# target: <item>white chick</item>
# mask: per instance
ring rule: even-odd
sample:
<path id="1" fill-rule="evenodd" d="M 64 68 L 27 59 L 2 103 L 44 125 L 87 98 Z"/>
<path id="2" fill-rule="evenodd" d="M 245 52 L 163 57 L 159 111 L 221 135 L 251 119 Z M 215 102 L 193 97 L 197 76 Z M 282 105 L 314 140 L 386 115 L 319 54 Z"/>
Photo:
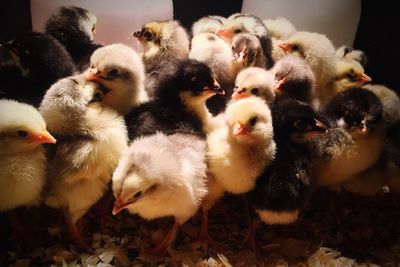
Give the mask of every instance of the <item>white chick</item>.
<path id="1" fill-rule="evenodd" d="M 215 115 L 219 113 L 225 109 L 228 98 L 233 93 L 234 81 L 235 77 L 232 66 L 232 52 L 228 44 L 216 35 L 212 33 L 200 33 L 193 37 L 191 44 L 191 49 L 189 54 L 189 58 L 197 60 L 204 63 L 209 67 L 210 67 L 216 79 L 224 90 L 226 94 L 222 95 L 217 95 L 209 99 L 206 103 L 212 114 Z"/>
<path id="2" fill-rule="evenodd" d="M 141 42 L 144 48 L 144 52 L 142 56 L 145 67 L 146 77 L 146 90 L 151 99 L 154 95 L 155 91 L 158 87 L 158 82 L 161 76 L 165 74 L 172 73 L 175 66 L 180 61 L 188 58 L 190 41 L 189 40 L 188 34 L 178 21 L 174 20 L 169 20 L 167 21 L 155 21 L 145 24 L 140 31 L 133 33 L 133 36 Z"/>
<path id="3" fill-rule="evenodd" d="M 232 99 L 236 99 L 235 100 L 251 96 L 257 96 L 261 98 L 265 101 L 270 105 L 274 101 L 275 97 L 275 93 L 274 89 L 275 81 L 272 73 L 264 69 L 256 67 L 251 67 L 241 71 L 236 78 L 234 93 L 232 95 Z"/>
<path id="4" fill-rule="evenodd" d="M 342 59 L 346 60 L 355 61 L 359 63 L 362 67 L 366 67 L 367 63 L 367 57 L 363 51 L 354 49 L 352 47 L 342 46 L 336 50 L 336 56 L 338 59 Z"/>
<path id="5" fill-rule="evenodd" d="M 179 133 L 168 135 L 160 133 L 152 135 L 141 137 L 132 142 L 128 150 L 121 159 L 118 166 L 113 175 L 113 191 L 116 199 L 113 210 L 114 215 L 125 209 L 134 214 L 138 214 L 148 220 L 169 216 L 175 217 L 175 223 L 162 242 L 150 252 L 157 253 L 163 252 L 171 242 L 179 226 L 183 224 L 197 212 L 202 200 L 207 193 L 205 153 L 206 145 L 205 141 L 196 135 L 181 134 Z"/>
<path id="6" fill-rule="evenodd" d="M 192 36 L 194 37 L 201 33 L 212 33 L 216 34 L 224 25 L 226 18 L 221 16 L 211 15 L 209 15 L 201 18 L 193 23 L 192 28 Z"/>
<path id="7" fill-rule="evenodd" d="M 316 90 L 319 99 L 322 105 L 326 104 L 334 95 L 333 87 L 333 83 L 335 76 L 335 67 L 336 61 L 335 52 L 335 48 L 330 40 L 323 34 L 307 32 L 296 32 L 285 41 L 279 45 L 284 51 L 301 57 L 310 65 L 314 73 L 316 81 Z"/>
<path id="8" fill-rule="evenodd" d="M 76 223 L 105 193 L 113 172 L 123 151 L 127 148 L 127 131 L 123 118 L 113 110 L 98 103 L 100 93 L 94 83 L 85 82 L 83 75 L 63 78 L 53 85 L 47 92 L 40 106 L 40 111 L 47 123 L 49 130 L 57 136 L 58 142 L 54 156 L 50 159 L 48 175 L 49 182 L 45 197 L 45 203 L 54 208 L 59 208 L 64 210 L 66 218 L 72 237 L 78 246 L 82 248 L 87 248 L 76 227 Z"/>
<path id="9" fill-rule="evenodd" d="M 240 33 L 249 33 L 256 36 L 259 40 L 261 44 L 266 63 L 265 62 L 267 70 L 272 67 L 274 63 L 271 56 L 272 46 L 271 37 L 267 29 L 261 19 L 255 16 L 249 14 L 245 14 L 235 13 L 228 17 L 225 23 L 223 28 L 216 33 L 223 38 L 224 38 L 230 45 L 234 36 Z"/>
<path id="10" fill-rule="evenodd" d="M 87 81 L 96 81 L 109 90 L 102 101 L 103 104 L 110 107 L 119 113 L 125 115 L 134 107 L 148 100 L 147 94 L 144 88 L 145 77 L 144 68 L 141 58 L 134 50 L 127 46 L 122 44 L 113 44 L 98 49 L 92 54 L 90 61 L 90 67 L 85 77 Z"/>
<path id="11" fill-rule="evenodd" d="M 334 84 L 333 83 L 334 89 L 334 93 L 336 94 L 342 91 L 355 87 L 360 87 L 366 83 L 372 80 L 365 72 L 363 67 L 356 61 L 350 60 L 336 60 L 336 74 Z"/>
<path id="12" fill-rule="evenodd" d="M 0 198 L 0 211 L 7 211 L 22 206 L 28 206 L 40 203 L 42 190 L 45 184 L 46 172 L 46 160 L 44 148 L 40 145 L 46 143 L 55 143 L 56 141 L 46 129 L 46 123 L 38 111 L 32 106 L 15 101 L 2 99 L 0 102 Z"/>
<path id="13" fill-rule="evenodd" d="M 296 29 L 294 25 L 287 19 L 283 17 L 275 17 L 277 18 L 263 20 L 263 22 L 267 28 L 270 33 L 271 37 L 276 39 L 283 40 L 287 39 L 288 38 L 296 32 Z"/>
<path id="14" fill-rule="evenodd" d="M 229 104 L 226 111 L 227 123 L 222 127 L 218 128 L 210 133 L 207 138 L 207 143 L 208 147 L 207 156 L 209 167 L 208 171 L 210 176 L 209 189 L 209 193 L 206 197 L 203 204 L 203 222 L 199 237 L 200 241 L 204 241 L 207 236 L 208 211 L 218 199 L 222 197 L 225 192 L 236 194 L 243 194 L 253 189 L 257 179 L 265 167 L 273 161 L 276 151 L 276 146 L 273 139 L 274 135 L 273 130 L 271 112 L 265 101 L 257 97 L 252 96 Z"/>

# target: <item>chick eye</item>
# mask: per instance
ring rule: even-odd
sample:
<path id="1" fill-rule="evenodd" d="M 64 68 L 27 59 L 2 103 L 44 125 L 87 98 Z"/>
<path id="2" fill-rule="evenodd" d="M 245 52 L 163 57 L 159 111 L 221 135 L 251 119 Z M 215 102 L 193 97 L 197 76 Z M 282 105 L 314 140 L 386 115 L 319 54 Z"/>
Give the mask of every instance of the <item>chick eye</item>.
<path id="1" fill-rule="evenodd" d="M 28 132 L 23 130 L 18 130 L 16 133 L 18 137 L 22 138 L 26 138 L 28 136 Z"/>
<path id="2" fill-rule="evenodd" d="M 294 127 L 299 130 L 301 131 L 305 131 L 311 128 L 308 124 L 308 123 L 302 120 L 299 120 L 294 122 Z"/>
<path id="3" fill-rule="evenodd" d="M 153 36 L 153 35 L 150 31 L 146 31 L 143 33 L 143 37 L 148 41 L 152 40 Z"/>
<path id="4" fill-rule="evenodd" d="M 252 126 L 252 127 L 256 124 L 258 120 L 256 116 L 255 116 L 251 118 L 249 122 L 250 126 Z"/>
<path id="5" fill-rule="evenodd" d="M 241 29 L 237 29 L 233 32 L 236 34 L 241 33 L 243 31 Z"/>
<path id="6" fill-rule="evenodd" d="M 107 76 L 109 78 L 113 78 L 118 75 L 118 70 L 116 69 L 112 69 L 108 71 Z"/>
<path id="7" fill-rule="evenodd" d="M 350 80 L 352 81 L 355 80 L 355 75 L 353 70 L 349 71 L 351 72 L 346 73 L 345 77 Z"/>
<path id="8" fill-rule="evenodd" d="M 132 199 L 137 199 L 141 197 L 142 195 L 142 191 L 140 191 L 136 192 L 133 196 Z"/>
<path id="9" fill-rule="evenodd" d="M 296 44 L 292 45 L 292 50 L 295 51 L 299 51 L 300 50 L 300 46 Z"/>
<path id="10" fill-rule="evenodd" d="M 259 89 L 257 88 L 253 88 L 252 90 L 251 88 L 251 92 L 250 90 L 251 94 L 252 94 L 256 96 L 260 95 L 259 94 Z"/>
<path id="11" fill-rule="evenodd" d="M 344 56 L 353 51 L 353 48 L 351 47 L 346 47 L 344 50 Z"/>

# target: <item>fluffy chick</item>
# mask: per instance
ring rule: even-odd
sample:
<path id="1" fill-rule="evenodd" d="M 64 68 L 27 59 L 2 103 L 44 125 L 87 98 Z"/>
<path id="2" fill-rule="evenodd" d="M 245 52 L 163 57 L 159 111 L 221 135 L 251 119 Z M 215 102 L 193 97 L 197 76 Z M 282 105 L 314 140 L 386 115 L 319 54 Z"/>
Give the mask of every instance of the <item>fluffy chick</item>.
<path id="1" fill-rule="evenodd" d="M 179 134 L 166 135 L 161 132 L 156 134 L 139 138 L 134 141 L 121 159 L 118 166 L 113 175 L 113 189 L 115 200 L 113 211 L 114 215 L 126 208 L 130 213 L 138 214 L 145 219 L 149 220 L 172 215 L 175 219 L 175 223 L 169 232 L 157 247 L 152 250 L 153 253 L 163 252 L 171 242 L 178 228 L 196 213 L 207 191 L 205 154 L 206 144 L 204 140 L 195 135 Z"/>
<path id="2" fill-rule="evenodd" d="M 212 33 L 216 34 L 224 25 L 226 18 L 221 16 L 211 15 L 209 15 L 201 18 L 193 23 L 192 28 L 192 36 L 194 37 L 201 33 Z"/>
<path id="3" fill-rule="evenodd" d="M 206 107 L 205 103 L 207 99 L 216 94 L 224 94 L 223 90 L 213 77 L 211 69 L 205 64 L 192 59 L 188 59 L 181 62 L 175 72 L 161 81 L 159 89 L 154 99 L 135 108 L 125 117 L 127 124 L 130 141 L 139 136 L 154 134 L 159 131 L 168 134 L 179 132 L 186 133 L 194 133 L 203 134 L 209 131 L 209 123 L 211 115 Z"/>
<path id="4" fill-rule="evenodd" d="M 311 68 L 307 62 L 303 59 L 292 55 L 287 55 L 282 58 L 278 60 L 271 71 L 275 78 L 275 87 L 274 89 L 278 99 L 285 98 L 292 98 L 310 104 L 315 108 L 319 107 L 317 101 L 315 97 L 315 77 L 313 72 Z"/>
<path id="5" fill-rule="evenodd" d="M 146 89 L 150 98 L 155 95 L 155 91 L 158 87 L 158 82 L 161 76 L 173 72 L 174 66 L 180 61 L 188 58 L 190 41 L 186 31 L 177 20 L 169 20 L 167 21 L 155 21 L 145 24 L 140 31 L 133 33 L 133 36 L 137 38 L 142 44 L 144 48 L 144 52 L 142 56 L 145 67 L 146 77 Z"/>
<path id="6" fill-rule="evenodd" d="M 249 33 L 255 35 L 259 39 L 265 59 L 265 65 L 267 69 L 271 68 L 274 63 L 272 57 L 271 58 L 272 44 L 271 37 L 267 29 L 261 19 L 255 16 L 248 14 L 235 13 L 228 17 L 223 28 L 216 33 L 225 39 L 229 43 L 231 43 L 234 36 L 240 33 Z"/>
<path id="7" fill-rule="evenodd" d="M 274 134 L 272 126 L 272 121 L 271 112 L 268 106 L 262 99 L 252 96 L 229 104 L 226 111 L 227 120 L 225 125 L 212 131 L 207 138 L 208 151 L 207 149 L 208 171 L 210 176 L 209 187 L 209 193 L 206 197 L 203 204 L 203 220 L 199 237 L 200 241 L 204 241 L 208 234 L 208 211 L 213 205 L 218 200 L 227 192 L 235 194 L 243 194 L 251 190 L 255 185 L 257 178 L 265 167 L 271 163 L 275 156 L 276 146 L 273 138 Z"/>
<path id="8" fill-rule="evenodd" d="M 0 102 L 0 165 L 0 211 L 7 211 L 22 206 L 27 206 L 40 203 L 42 190 L 45 184 L 46 172 L 46 161 L 45 152 L 41 144 L 48 143 L 55 143 L 56 141 L 46 129 L 46 123 L 38 111 L 32 106 L 11 100 L 2 99 Z"/>
<path id="9" fill-rule="evenodd" d="M 336 60 L 336 72 L 334 84 L 334 93 L 336 94 L 347 89 L 355 87 L 360 87 L 366 83 L 372 80 L 365 72 L 363 67 L 356 61 L 346 60 Z"/>
<path id="10" fill-rule="evenodd" d="M 97 49 L 90 58 L 90 67 L 85 77 L 87 81 L 94 81 L 100 84 L 109 90 L 103 98 L 102 103 L 110 107 L 119 113 L 125 115 L 134 107 L 148 100 L 147 94 L 144 88 L 145 78 L 144 67 L 141 58 L 134 50 L 127 46 L 122 44 L 113 44 Z"/>
<path id="11" fill-rule="evenodd" d="M 333 123 L 333 127 L 328 134 L 316 140 L 317 144 L 317 148 L 321 150 L 315 163 L 314 170 L 316 183 L 323 186 L 330 185 L 350 179 L 355 175 L 367 169 L 377 162 L 381 156 L 383 148 L 383 123 L 382 116 L 383 110 L 382 105 L 375 94 L 367 90 L 359 88 L 353 88 L 337 94 L 324 109 L 324 115 Z"/>
<path id="12" fill-rule="evenodd" d="M 96 16 L 84 8 L 73 6 L 62 6 L 53 14 L 49 18 L 46 23 L 45 32 L 58 40 L 62 44 L 63 44 L 71 56 L 79 71 L 85 70 L 88 66 L 91 54 L 98 48 L 102 46 L 102 45 L 94 43 L 93 39 L 97 20 Z"/>
<path id="13" fill-rule="evenodd" d="M 375 84 L 365 84 L 362 88 L 370 91 L 374 93 L 379 99 L 383 107 L 383 117 L 385 124 L 389 126 L 396 123 L 400 120 L 400 99 L 398 95 L 397 95 L 395 91 L 383 85 Z"/>
<path id="14" fill-rule="evenodd" d="M 71 234 L 75 242 L 82 248 L 86 247 L 77 230 L 75 224 L 104 194 L 113 172 L 123 151 L 127 146 L 127 133 L 123 119 L 113 110 L 98 103 L 102 96 L 95 84 L 86 82 L 82 74 L 62 79 L 53 85 L 47 92 L 40 107 L 40 111 L 47 123 L 49 130 L 59 139 L 54 154 L 49 163 L 48 179 L 49 183 L 45 197 L 45 203 L 54 208 L 59 208 L 64 210 Z"/>
<path id="15" fill-rule="evenodd" d="M 263 20 L 263 22 L 267 28 L 270 33 L 271 37 L 276 39 L 283 40 L 287 39 L 297 31 L 294 25 L 287 19 L 283 17 L 275 17 L 277 18 Z"/>
<path id="16" fill-rule="evenodd" d="M 236 78 L 234 93 L 232 95 L 232 99 L 236 100 L 247 97 L 252 96 L 257 96 L 263 99 L 269 106 L 273 102 L 275 98 L 274 85 L 274 79 L 272 74 L 264 69 L 256 67 L 251 67 L 241 71 Z"/>
<path id="17" fill-rule="evenodd" d="M 294 55 L 302 57 L 310 66 L 314 73 L 316 82 L 316 91 L 321 104 L 325 105 L 334 96 L 333 87 L 333 83 L 335 75 L 335 65 L 336 61 L 335 52 L 335 48 L 330 40 L 325 35 L 317 33 L 306 32 L 296 32 L 285 41 L 279 45 L 286 53 L 290 53 Z"/>
<path id="18" fill-rule="evenodd" d="M 255 35 L 247 33 L 241 33 L 234 36 L 232 40 L 231 46 L 233 59 L 233 63 L 234 73 L 237 74 L 241 70 L 248 67 L 256 67 L 265 68 L 266 64 L 260 41 Z"/>
<path id="19" fill-rule="evenodd" d="M 220 85 L 226 91 L 225 95 L 216 95 L 207 100 L 206 104 L 212 114 L 215 115 L 219 113 L 225 109 L 227 101 L 233 91 L 235 75 L 234 76 L 232 65 L 232 52 L 228 44 L 216 35 L 212 33 L 200 33 L 193 37 L 191 44 L 191 49 L 189 54 L 189 58 L 197 60 L 204 63 L 210 67 Z"/>
<path id="20" fill-rule="evenodd" d="M 0 46 L 1 59 L 0 68 L 0 89 L 3 93 L 4 97 L 33 105 L 37 107 L 40 103 L 47 89 L 55 82 L 59 79 L 70 75 L 74 72 L 75 67 L 70 56 L 63 46 L 55 39 L 49 35 L 41 33 L 36 33 L 32 32 L 19 35 L 18 37 Z"/>
<path id="21" fill-rule="evenodd" d="M 341 60 L 343 59 L 346 60 L 354 61 L 358 62 L 364 69 L 366 67 L 367 63 L 368 60 L 366 55 L 363 51 L 354 49 L 354 48 L 346 46 L 340 46 L 336 51 L 336 57 Z"/>

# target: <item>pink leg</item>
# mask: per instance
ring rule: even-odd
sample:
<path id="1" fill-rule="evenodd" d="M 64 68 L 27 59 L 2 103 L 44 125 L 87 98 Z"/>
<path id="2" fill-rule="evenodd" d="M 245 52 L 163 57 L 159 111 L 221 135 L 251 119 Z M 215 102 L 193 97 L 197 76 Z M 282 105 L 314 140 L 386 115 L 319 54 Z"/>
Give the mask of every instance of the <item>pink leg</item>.
<path id="1" fill-rule="evenodd" d="M 202 221 L 199 234 L 198 241 L 200 243 L 204 243 L 211 240 L 211 239 L 208 232 L 208 223 L 209 223 L 208 219 L 209 209 L 203 207 L 202 210 Z"/>
<path id="2" fill-rule="evenodd" d="M 73 222 L 72 222 L 71 218 L 67 212 L 65 212 L 65 219 L 67 223 L 72 239 L 79 249 L 86 251 L 90 250 L 89 249 L 89 246 L 85 243 L 81 235 L 79 230 L 77 228 L 76 224 Z"/>
<path id="3" fill-rule="evenodd" d="M 149 250 L 150 253 L 155 254 L 160 254 L 166 251 L 166 250 L 168 246 L 171 242 L 175 235 L 180 225 L 179 223 L 175 221 L 174 225 L 171 228 L 162 241 L 154 248 Z"/>

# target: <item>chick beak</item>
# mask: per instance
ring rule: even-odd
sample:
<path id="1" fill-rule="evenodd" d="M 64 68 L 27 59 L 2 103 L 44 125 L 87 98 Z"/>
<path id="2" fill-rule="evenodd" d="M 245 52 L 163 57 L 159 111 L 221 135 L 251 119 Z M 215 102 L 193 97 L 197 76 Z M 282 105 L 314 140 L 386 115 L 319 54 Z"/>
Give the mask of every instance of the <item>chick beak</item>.
<path id="1" fill-rule="evenodd" d="M 233 35 L 232 31 L 226 30 L 227 29 L 222 29 L 218 31 L 217 34 L 217 35 L 226 40 L 230 40 L 229 41 L 232 39 Z"/>
<path id="2" fill-rule="evenodd" d="M 214 83 L 212 88 L 211 90 L 209 86 L 204 87 L 203 90 L 203 95 L 207 95 L 210 94 L 214 95 L 215 94 L 219 94 L 224 95 L 225 93 L 225 92 L 216 79 L 214 79 Z"/>
<path id="3" fill-rule="evenodd" d="M 276 93 L 281 93 L 282 91 L 282 87 L 285 83 L 286 81 L 286 77 L 284 77 L 280 80 L 279 80 L 274 89 Z"/>
<path id="4" fill-rule="evenodd" d="M 277 45 L 285 52 L 290 52 L 291 50 L 291 45 L 287 43 L 281 43 Z"/>
<path id="5" fill-rule="evenodd" d="M 233 127 L 233 134 L 234 136 L 243 135 L 247 134 L 248 132 L 245 126 L 240 123 L 241 122 L 236 122 Z"/>
<path id="6" fill-rule="evenodd" d="M 119 198 L 115 201 L 114 206 L 112 212 L 113 215 L 116 215 L 117 214 L 127 206 L 123 203 L 123 202 L 121 198 Z"/>
<path id="7" fill-rule="evenodd" d="M 243 66 L 246 65 L 246 48 L 243 48 L 239 53 L 238 58 L 237 56 L 236 62 L 237 62 L 243 65 Z"/>
<path id="8" fill-rule="evenodd" d="M 366 120 L 364 119 L 361 123 L 360 127 L 360 131 L 363 133 L 367 133 L 369 129 L 368 128 L 368 124 Z"/>
<path id="9" fill-rule="evenodd" d="M 372 80 L 368 75 L 364 73 L 365 74 L 360 75 L 358 79 L 360 82 L 365 83 L 372 81 Z"/>
<path id="10" fill-rule="evenodd" d="M 56 143 L 56 139 L 47 131 L 45 131 L 39 134 L 36 134 L 32 135 L 29 139 L 29 141 L 39 144 L 49 143 L 54 144 Z"/>
<path id="11" fill-rule="evenodd" d="M 246 93 L 247 90 L 242 88 L 240 89 L 235 90 L 231 97 L 231 98 L 236 100 L 250 96 L 247 94 Z"/>
<path id="12" fill-rule="evenodd" d="M 313 128 L 312 126 L 312 129 L 306 133 L 306 139 L 310 139 L 314 138 L 314 137 L 328 132 L 327 128 L 323 123 L 316 119 L 313 120 L 315 120 L 315 124 Z"/>
<path id="13" fill-rule="evenodd" d="M 99 80 L 99 75 L 100 73 L 98 69 L 96 68 L 90 68 L 89 72 L 88 72 L 85 76 L 86 81 L 94 81 Z"/>
<path id="14" fill-rule="evenodd" d="M 144 40 L 142 33 L 142 31 L 135 31 L 137 32 L 133 32 L 132 35 L 135 39 L 136 38 L 141 42 L 145 41 Z"/>

